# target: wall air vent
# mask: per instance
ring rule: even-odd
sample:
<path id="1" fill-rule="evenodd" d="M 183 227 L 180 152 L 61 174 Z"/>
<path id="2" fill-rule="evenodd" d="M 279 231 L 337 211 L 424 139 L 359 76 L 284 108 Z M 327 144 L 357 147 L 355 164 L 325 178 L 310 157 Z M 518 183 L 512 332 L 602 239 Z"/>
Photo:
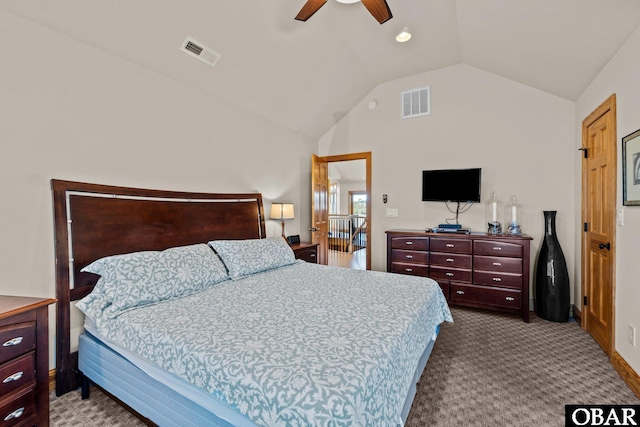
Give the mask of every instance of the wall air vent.
<path id="1" fill-rule="evenodd" d="M 202 44 L 195 40 L 191 38 L 187 37 L 181 45 L 180 50 L 191 56 L 196 58 L 201 61 L 213 67 L 217 62 L 221 56 L 220 54 L 206 47 Z"/>
<path id="2" fill-rule="evenodd" d="M 402 119 L 431 115 L 431 107 L 430 86 L 422 87 L 403 92 L 401 97 L 402 105 Z"/>

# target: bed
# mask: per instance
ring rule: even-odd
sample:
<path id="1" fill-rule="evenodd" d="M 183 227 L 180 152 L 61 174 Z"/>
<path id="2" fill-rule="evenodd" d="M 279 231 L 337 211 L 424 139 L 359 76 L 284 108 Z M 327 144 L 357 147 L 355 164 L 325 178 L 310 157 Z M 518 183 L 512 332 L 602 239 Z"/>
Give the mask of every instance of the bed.
<path id="1" fill-rule="evenodd" d="M 410 410 L 417 382 L 426 364 L 442 321 L 452 320 L 439 286 L 429 279 L 378 272 L 334 268 L 297 261 L 283 238 L 266 237 L 262 195 L 193 193 L 138 189 L 52 180 L 56 242 L 57 318 L 56 394 L 61 395 L 82 385 L 86 398 L 89 383 L 96 384 L 148 419 L 161 426 L 354 425 L 403 425 Z M 73 301 L 81 300 L 76 305 L 86 313 L 84 331 L 78 339 L 78 352 L 71 352 L 70 314 Z M 201 275 L 178 274 L 187 264 Z"/>

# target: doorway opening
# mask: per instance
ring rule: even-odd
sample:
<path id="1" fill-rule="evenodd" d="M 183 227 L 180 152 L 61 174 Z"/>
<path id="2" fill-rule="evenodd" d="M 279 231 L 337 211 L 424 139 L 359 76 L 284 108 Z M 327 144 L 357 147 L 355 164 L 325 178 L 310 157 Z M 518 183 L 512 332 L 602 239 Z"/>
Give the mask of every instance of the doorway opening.
<path id="1" fill-rule="evenodd" d="M 321 157 L 315 160 L 326 164 L 326 187 L 316 182 L 313 186 L 316 192 L 323 187 L 327 188 L 326 207 L 315 205 L 312 209 L 314 217 L 312 221 L 318 231 L 314 236 L 314 242 L 319 243 L 319 251 L 326 251 L 325 261 L 326 265 L 365 270 L 370 269 L 371 198 L 371 152 Z M 322 229 L 322 222 L 326 217 L 326 233 Z M 322 200 L 321 196 L 313 199 Z M 324 257 L 320 254 L 319 261 Z M 326 213 L 322 212 L 325 208 Z"/>

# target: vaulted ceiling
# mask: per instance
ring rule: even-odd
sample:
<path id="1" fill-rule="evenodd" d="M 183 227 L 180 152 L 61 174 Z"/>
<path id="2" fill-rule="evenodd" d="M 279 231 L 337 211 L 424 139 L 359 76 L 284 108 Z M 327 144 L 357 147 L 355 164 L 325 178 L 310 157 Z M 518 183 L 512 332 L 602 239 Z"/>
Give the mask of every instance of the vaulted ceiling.
<path id="1" fill-rule="evenodd" d="M 306 22 L 293 20 L 306 0 L 1 0 L 0 8 L 210 94 L 219 99 L 250 111 L 314 138 L 322 136 L 374 87 L 387 81 L 460 63 L 466 64 L 574 101 L 640 24 L 640 0 L 387 0 L 394 17 L 380 26 L 360 3 L 344 4 L 331 0 Z M 187 35 L 223 55 L 213 69 L 183 53 L 179 48 Z M 402 44 L 395 41 L 395 35 L 406 26 L 414 34 L 410 41 Z"/>

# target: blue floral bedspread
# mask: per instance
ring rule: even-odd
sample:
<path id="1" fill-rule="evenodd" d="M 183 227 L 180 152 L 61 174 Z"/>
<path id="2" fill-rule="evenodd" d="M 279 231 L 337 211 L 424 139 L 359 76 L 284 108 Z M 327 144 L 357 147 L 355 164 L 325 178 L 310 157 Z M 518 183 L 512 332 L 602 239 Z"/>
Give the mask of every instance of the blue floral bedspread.
<path id="1" fill-rule="evenodd" d="M 429 279 L 395 274 L 330 267 L 302 262 L 236 280 L 225 281 L 198 293 L 127 311 L 115 317 L 94 318 L 99 331 L 103 336 L 214 396 L 246 416 L 259 426 L 393 426 L 402 424 L 401 413 L 419 359 L 439 324 L 453 319 L 438 284 Z"/>

